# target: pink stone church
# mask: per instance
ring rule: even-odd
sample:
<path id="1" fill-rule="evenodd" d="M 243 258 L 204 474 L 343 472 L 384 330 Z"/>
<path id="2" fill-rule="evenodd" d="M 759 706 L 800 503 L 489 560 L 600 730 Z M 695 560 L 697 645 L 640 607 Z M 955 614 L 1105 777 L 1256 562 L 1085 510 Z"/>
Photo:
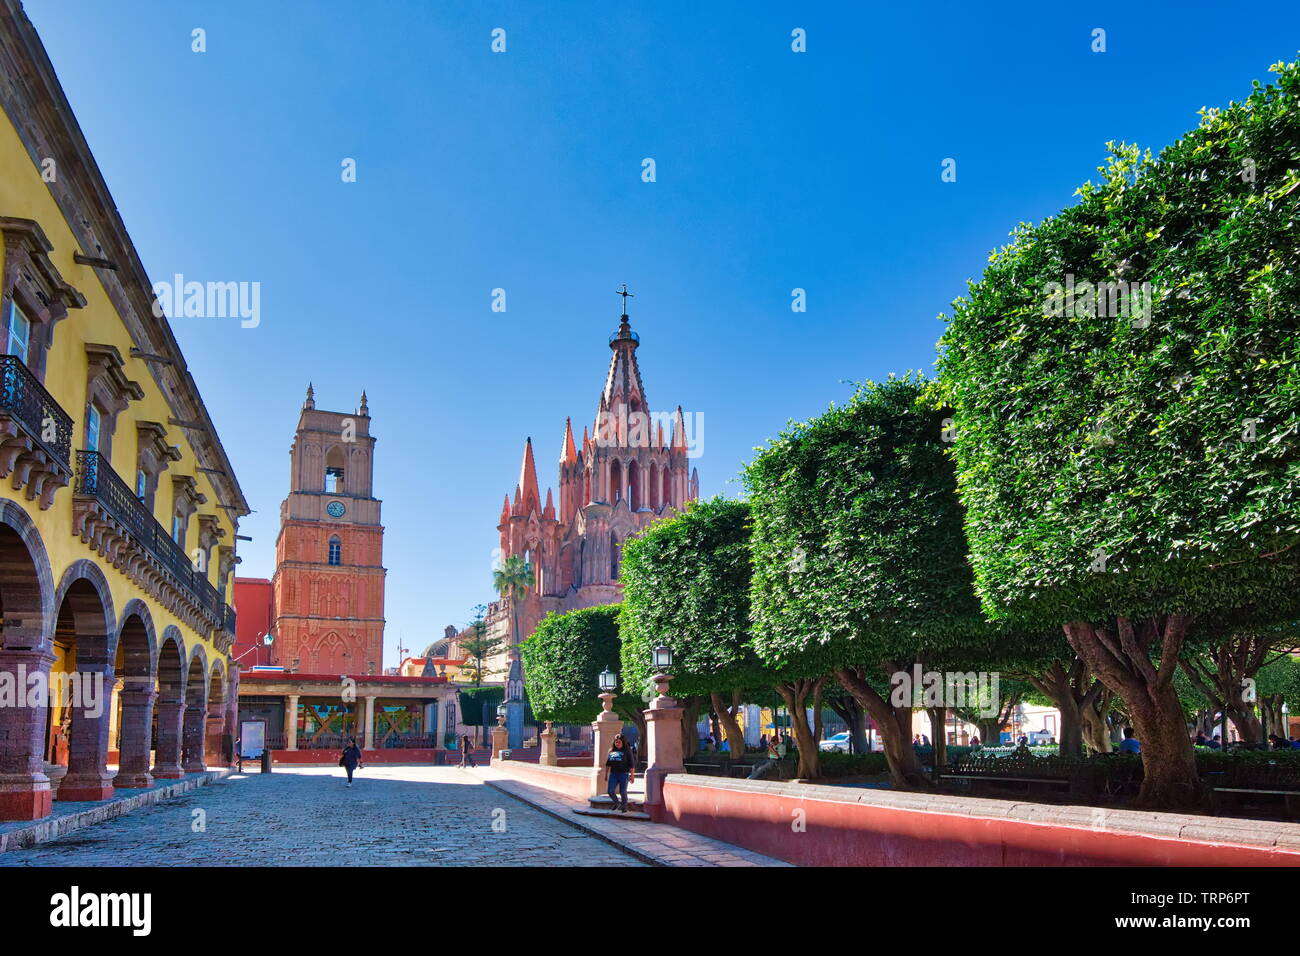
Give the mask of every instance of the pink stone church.
<path id="1" fill-rule="evenodd" d="M 531 437 L 525 443 L 519 477 L 512 496 L 506 495 L 498 526 L 502 561 L 514 555 L 522 556 L 534 570 L 534 586 L 519 611 L 519 640 L 527 638 L 546 614 L 619 602 L 622 598 L 619 569 L 622 544 L 636 531 L 698 497 L 698 474 L 689 461 L 694 451 L 680 404 L 674 412 L 653 412 L 647 398 L 637 358 L 640 337 L 632 330 L 625 310 L 618 330 L 608 339 L 612 354 L 593 426 L 584 428 L 580 447 L 575 440 L 571 419 L 567 420 L 560 453 L 558 507 L 550 489 L 541 497 Z M 487 616 L 491 632 L 509 634 L 507 599 L 493 603 Z"/>

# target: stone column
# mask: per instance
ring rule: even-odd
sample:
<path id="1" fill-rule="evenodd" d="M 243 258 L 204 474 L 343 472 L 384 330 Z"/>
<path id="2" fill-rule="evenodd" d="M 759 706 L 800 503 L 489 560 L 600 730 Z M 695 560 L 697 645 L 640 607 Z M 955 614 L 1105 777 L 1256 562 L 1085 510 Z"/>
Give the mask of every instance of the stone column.
<path id="1" fill-rule="evenodd" d="M 548 720 L 545 724 L 545 729 L 540 734 L 541 753 L 539 760 L 540 765 L 558 766 L 558 761 L 556 745 L 556 734 L 553 728 L 553 722 Z"/>
<path id="2" fill-rule="evenodd" d="M 374 750 L 375 709 L 375 695 L 364 696 L 364 721 L 365 721 L 362 746 L 363 750 Z"/>
<path id="3" fill-rule="evenodd" d="M 72 713 L 68 771 L 59 788 L 58 800 L 71 802 L 96 801 L 107 799 L 113 795 L 113 776 L 107 769 L 111 697 L 109 693 L 113 678 L 111 666 L 100 665 L 94 670 L 77 669 L 76 675 L 81 687 L 74 687 L 73 701 L 63 701 Z"/>
<path id="4" fill-rule="evenodd" d="M 593 733 L 593 764 L 592 795 L 596 796 L 605 795 L 608 775 L 605 765 L 605 757 L 612 748 L 612 740 L 623 729 L 623 723 L 613 711 L 611 707 L 616 694 L 607 692 L 599 695 L 602 702 L 602 711 L 592 725 Z"/>
<path id="5" fill-rule="evenodd" d="M 652 818 L 657 819 L 662 810 L 663 779 L 668 773 L 684 773 L 682 732 L 683 710 L 676 700 L 668 696 L 670 675 L 660 674 L 653 677 L 658 695 L 644 713 L 647 723 L 647 770 L 645 775 L 646 795 L 645 803 Z"/>
<path id="6" fill-rule="evenodd" d="M 157 737 L 155 751 L 155 763 L 152 774 L 155 779 L 175 779 L 185 776 L 181 764 L 182 740 L 182 729 L 186 707 L 182 700 L 158 700 L 155 706 L 157 713 Z"/>
<path id="7" fill-rule="evenodd" d="M 491 729 L 491 745 L 492 749 L 491 756 L 491 760 L 497 760 L 502 750 L 507 748 L 508 731 L 505 725 L 505 717 L 498 717 L 498 726 Z"/>
<path id="8" fill-rule="evenodd" d="M 204 754 L 207 707 L 204 701 L 189 704 L 185 707 L 182 732 L 184 755 L 182 767 L 185 773 L 198 773 L 206 771 Z"/>
<path id="9" fill-rule="evenodd" d="M 284 716 L 284 731 L 286 739 L 286 749 L 292 751 L 297 750 L 297 719 L 299 703 L 299 695 L 287 695 Z"/>
<path id="10" fill-rule="evenodd" d="M 39 673 L 45 676 L 38 678 L 46 687 L 53 656 L 47 646 L 29 650 L 23 649 L 0 650 L 0 678 L 22 696 L 21 706 L 0 707 L 0 820 L 35 820 L 50 815 L 53 797 L 48 776 L 43 771 L 47 725 L 46 699 L 29 700 L 30 679 Z"/>
<path id="11" fill-rule="evenodd" d="M 113 781 L 114 788 L 148 788 L 154 782 L 150 770 L 152 719 L 157 691 L 151 686 L 140 687 L 129 684 L 120 692 L 121 712 L 119 759 L 119 770 Z"/>

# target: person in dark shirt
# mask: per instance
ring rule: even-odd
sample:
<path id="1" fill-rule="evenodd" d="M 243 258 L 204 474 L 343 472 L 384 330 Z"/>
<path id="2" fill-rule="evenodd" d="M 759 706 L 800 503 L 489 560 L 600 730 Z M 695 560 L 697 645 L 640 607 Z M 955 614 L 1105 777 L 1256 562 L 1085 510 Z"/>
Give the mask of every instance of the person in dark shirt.
<path id="1" fill-rule="evenodd" d="M 607 793 L 614 804 L 614 808 L 624 813 L 628 812 L 627 795 L 628 784 L 634 779 L 635 767 L 632 751 L 622 734 L 617 734 L 613 740 L 605 764 L 608 774 Z"/>
<path id="2" fill-rule="evenodd" d="M 362 753 L 356 742 L 355 738 L 351 738 L 347 746 L 342 753 L 339 760 L 339 765 L 345 768 L 347 775 L 347 786 L 351 788 L 354 772 L 362 763 Z"/>

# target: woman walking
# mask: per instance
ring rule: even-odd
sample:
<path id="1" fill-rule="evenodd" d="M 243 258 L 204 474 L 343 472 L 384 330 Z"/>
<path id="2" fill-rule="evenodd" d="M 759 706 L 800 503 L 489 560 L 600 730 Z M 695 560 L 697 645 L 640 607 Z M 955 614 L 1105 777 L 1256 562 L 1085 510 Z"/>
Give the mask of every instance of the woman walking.
<path id="1" fill-rule="evenodd" d="M 611 749 L 606 758 L 605 765 L 608 772 L 607 794 L 614 803 L 614 808 L 624 813 L 628 812 L 627 795 L 628 785 L 634 779 L 635 767 L 631 750 L 622 734 L 617 734 L 612 741 Z"/>
<path id="2" fill-rule="evenodd" d="M 351 787 L 355 770 L 362 765 L 362 753 L 356 742 L 355 738 L 349 738 L 349 743 L 342 752 L 339 761 L 339 765 L 345 768 L 347 775 L 347 787 Z"/>
<path id="3" fill-rule="evenodd" d="M 461 740 L 461 760 L 459 766 L 462 770 L 467 767 L 473 768 L 476 766 L 470 753 L 472 747 L 472 743 L 468 734 L 463 734 Z"/>

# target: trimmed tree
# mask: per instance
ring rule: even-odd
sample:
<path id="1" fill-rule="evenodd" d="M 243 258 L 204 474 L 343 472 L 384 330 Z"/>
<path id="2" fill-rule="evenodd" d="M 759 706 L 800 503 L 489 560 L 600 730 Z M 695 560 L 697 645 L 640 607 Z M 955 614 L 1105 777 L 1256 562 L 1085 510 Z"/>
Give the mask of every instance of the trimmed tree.
<path id="1" fill-rule="evenodd" d="M 735 715 L 749 690 L 771 688 L 776 680 L 750 647 L 749 597 L 750 573 L 748 506 L 745 502 L 716 498 L 691 503 L 683 513 L 655 522 L 625 543 L 620 577 L 624 591 L 622 669 L 628 686 L 650 690 L 652 651 L 661 642 L 672 648 L 674 657 L 672 694 L 709 697 L 733 756 L 744 755 L 744 736 Z"/>
<path id="2" fill-rule="evenodd" d="M 601 711 L 598 677 L 602 670 L 618 671 L 621 648 L 619 628 L 620 606 L 606 605 L 546 616 L 520 647 L 531 709 L 538 720 L 568 724 L 590 724 Z M 625 690 L 614 699 L 613 708 L 626 720 L 630 719 L 644 730 L 639 697 Z M 632 686 L 623 681 L 624 688 Z"/>
<path id="3" fill-rule="evenodd" d="M 991 635 L 973 592 L 953 467 L 942 440 L 944 411 L 923 406 L 924 379 L 910 376 L 860 387 L 849 401 L 808 422 L 793 424 L 762 451 L 745 472 L 753 513 L 753 609 L 755 650 L 768 665 L 813 681 L 831 672 L 870 714 L 879 730 L 896 787 L 929 786 L 912 745 L 912 700 L 902 693 L 896 703 L 886 688 L 892 675 L 941 659 L 954 648 L 989 644 Z"/>
<path id="4" fill-rule="evenodd" d="M 942 398 L 956 408 L 954 447 L 979 595 L 989 615 L 1028 627 L 1063 626 L 1072 646 L 1093 673 L 1121 696 L 1142 744 L 1144 773 L 1139 806 L 1195 805 L 1202 794 L 1174 678 L 1189 629 L 1199 620 L 1215 616 L 1241 628 L 1294 618 L 1300 586 L 1300 473 L 1295 468 L 1294 437 L 1300 402 L 1300 329 L 1291 319 L 1300 309 L 1299 178 L 1293 145 L 1300 139 L 1300 64 L 1277 65 L 1277 86 L 1258 86 L 1243 103 L 1203 112 L 1201 125 L 1152 159 L 1130 146 L 1115 146 L 1100 181 L 1080 188 L 1078 204 L 1036 226 L 1021 225 L 955 307 L 940 346 Z"/>

